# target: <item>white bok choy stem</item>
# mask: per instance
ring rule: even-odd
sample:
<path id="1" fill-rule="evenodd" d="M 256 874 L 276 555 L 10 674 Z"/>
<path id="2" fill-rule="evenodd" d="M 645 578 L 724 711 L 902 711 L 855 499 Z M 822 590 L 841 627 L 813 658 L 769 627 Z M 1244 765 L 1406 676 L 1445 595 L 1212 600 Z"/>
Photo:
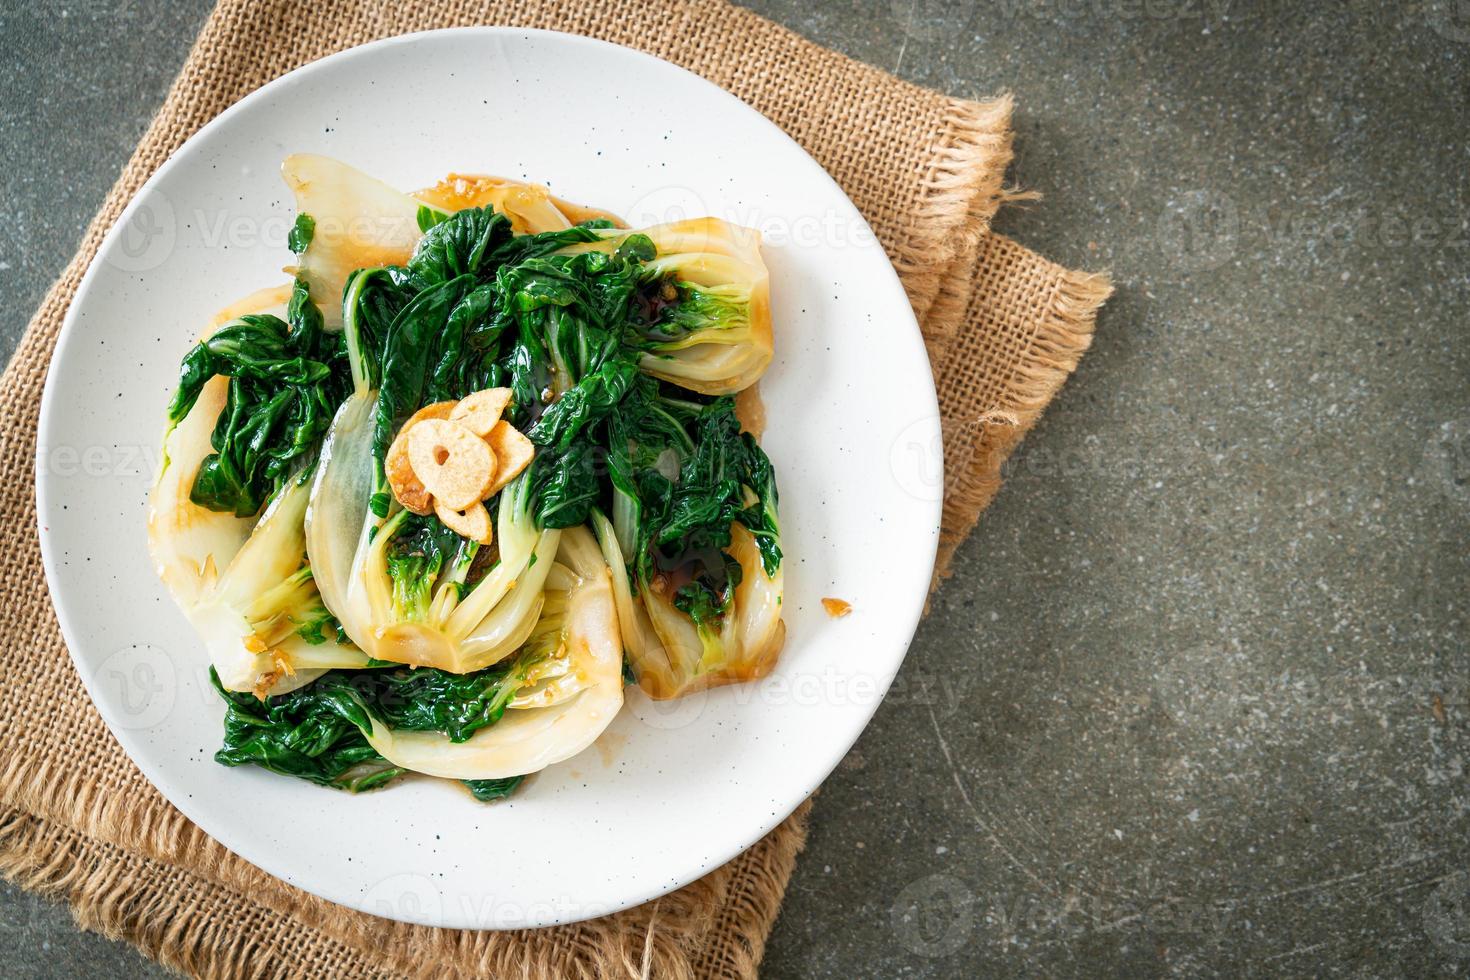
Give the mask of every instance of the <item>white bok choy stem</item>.
<path id="1" fill-rule="evenodd" d="M 229 379 L 218 375 L 207 382 L 188 414 L 166 435 L 162 466 L 150 495 L 148 526 L 149 550 L 161 579 L 203 639 L 222 684 L 229 690 L 253 692 L 261 696 L 287 692 L 310 682 L 329 668 L 363 666 L 368 660 L 359 649 L 317 632 L 320 642 L 310 642 L 299 632 L 327 619 L 306 554 L 303 518 L 309 488 L 299 479 L 286 484 L 257 516 L 242 517 L 196 505 L 189 497 L 201 464 L 212 451 L 211 434 L 228 398 Z M 248 313 L 267 313 L 285 318 L 284 289 L 266 290 L 229 307 L 206 335 Z"/>
<path id="2" fill-rule="evenodd" d="M 406 264 L 422 234 L 418 224 L 419 201 L 335 159 L 312 154 L 294 154 L 283 160 L 281 176 L 295 195 L 298 212 L 310 216 L 315 226 L 309 245 L 298 259 L 297 274 L 308 283 L 312 300 L 321 309 L 326 328 L 336 330 L 342 327 L 342 295 L 346 280 L 355 269 Z"/>
<path id="3" fill-rule="evenodd" d="M 375 717 L 368 742 L 391 763 L 422 773 L 454 779 L 496 779 L 532 773 L 573 756 L 590 746 L 616 716 L 623 702 L 622 651 L 610 578 L 592 535 L 582 526 L 561 531 L 557 550 L 539 563 L 547 566 L 545 608 L 519 656 L 526 659 L 527 679 L 500 720 L 457 744 L 438 732 L 393 731 Z"/>

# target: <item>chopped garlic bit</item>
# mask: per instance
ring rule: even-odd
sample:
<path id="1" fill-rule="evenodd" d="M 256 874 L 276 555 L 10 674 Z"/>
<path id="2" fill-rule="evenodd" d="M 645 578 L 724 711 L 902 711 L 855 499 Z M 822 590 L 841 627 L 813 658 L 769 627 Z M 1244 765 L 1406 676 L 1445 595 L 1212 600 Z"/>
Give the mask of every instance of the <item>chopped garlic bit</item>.
<path id="1" fill-rule="evenodd" d="M 838 598 L 828 597 L 823 597 L 820 602 L 830 618 L 841 618 L 849 614 L 852 610 L 851 604 L 844 600 Z"/>

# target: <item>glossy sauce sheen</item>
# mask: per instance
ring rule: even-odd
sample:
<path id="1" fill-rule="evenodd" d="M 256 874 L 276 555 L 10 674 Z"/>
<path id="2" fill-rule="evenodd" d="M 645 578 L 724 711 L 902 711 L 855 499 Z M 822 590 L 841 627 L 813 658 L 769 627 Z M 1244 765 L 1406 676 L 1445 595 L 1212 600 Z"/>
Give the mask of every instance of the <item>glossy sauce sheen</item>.
<path id="1" fill-rule="evenodd" d="M 436 185 L 412 194 L 415 198 L 441 210 L 454 212 L 468 208 L 495 205 L 497 209 L 508 193 L 521 188 L 545 193 L 549 201 L 573 224 L 596 219 L 607 219 L 617 227 L 628 227 L 622 219 L 609 212 L 572 203 L 550 195 L 546 188 L 536 185 L 488 175 L 450 173 Z"/>

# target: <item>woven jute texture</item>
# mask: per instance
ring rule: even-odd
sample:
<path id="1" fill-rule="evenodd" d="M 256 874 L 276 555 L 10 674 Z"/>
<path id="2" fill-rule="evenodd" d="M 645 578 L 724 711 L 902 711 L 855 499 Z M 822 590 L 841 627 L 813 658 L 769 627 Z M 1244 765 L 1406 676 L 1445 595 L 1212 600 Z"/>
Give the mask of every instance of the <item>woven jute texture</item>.
<path id="1" fill-rule="evenodd" d="M 0 384 L 0 548 L 10 571 L 0 624 L 10 641 L 0 703 L 8 750 L 0 779 L 0 870 L 25 887 L 67 899 L 82 926 L 125 938 L 165 964 L 205 976 L 747 977 L 754 974 L 804 836 L 808 803 L 748 852 L 697 882 L 646 906 L 571 927 L 512 933 L 449 931 L 383 920 L 334 906 L 277 881 L 226 851 L 166 803 L 125 757 L 90 704 L 64 650 L 40 571 L 32 479 L 40 393 L 62 318 L 102 237 L 143 182 L 189 135 L 236 100 L 295 66 L 371 40 L 418 30 L 478 24 L 549 27 L 637 47 L 693 70 L 736 94 L 781 126 L 831 172 L 865 215 L 898 269 L 921 323 L 938 382 L 946 444 L 946 484 L 939 572 L 998 487 L 1000 466 L 1088 347 L 1096 311 L 1110 290 L 1105 278 L 1068 271 L 989 231 L 1010 154 L 1009 101 L 966 102 L 923 90 L 820 48 L 752 14 L 723 4 L 602 0 L 595 4 L 419 0 L 383 5 L 332 0 L 224 0 L 211 17 L 160 112 L 84 237 L 81 248 L 38 310 Z"/>

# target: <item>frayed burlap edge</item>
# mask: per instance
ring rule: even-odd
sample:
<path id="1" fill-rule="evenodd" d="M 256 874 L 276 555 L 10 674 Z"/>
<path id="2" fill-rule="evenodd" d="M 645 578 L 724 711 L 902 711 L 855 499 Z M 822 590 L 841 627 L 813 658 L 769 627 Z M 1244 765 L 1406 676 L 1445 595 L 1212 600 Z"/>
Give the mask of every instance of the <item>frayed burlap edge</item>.
<path id="1" fill-rule="evenodd" d="M 1002 484 L 1002 465 L 1033 426 L 1091 345 L 1097 314 L 1114 289 L 1106 273 L 1084 273 L 1052 265 L 1054 279 L 1024 356 L 1019 358 L 999 397 L 987 405 L 946 405 L 946 371 L 937 372 L 936 382 L 940 390 L 946 467 L 942 527 L 932 588 L 949 575 L 955 551 L 968 536 Z M 973 275 L 947 281 L 938 304 L 948 311 L 963 309 L 960 323 L 983 319 L 984 290 L 976 290 Z M 990 235 L 976 258 L 977 265 L 990 261 L 994 252 L 1025 250 L 1005 236 Z M 944 338 L 944 350 L 948 354 L 954 334 Z"/>
<path id="2" fill-rule="evenodd" d="M 274 951 L 305 946 L 305 936 L 316 936 L 328 950 L 337 975 L 434 977 L 455 976 L 655 977 L 692 978 L 755 976 L 779 902 L 801 847 L 810 806 L 808 800 L 789 819 L 793 832 L 770 835 L 755 846 L 733 888 L 723 895 L 718 917 L 691 917 L 691 912 L 712 906 L 711 896 L 680 900 L 681 891 L 641 907 L 636 927 L 621 929 L 615 937 L 592 936 L 536 963 L 490 955 L 488 950 L 463 949 L 453 958 L 423 941 L 423 927 L 365 917 L 326 903 L 281 901 L 293 894 L 256 869 L 238 862 L 203 862 L 204 869 L 238 864 L 243 872 L 227 880 L 180 868 L 12 809 L 0 815 L 0 873 L 23 888 L 69 903 L 79 927 L 132 943 L 165 966 L 200 976 L 277 978 L 298 975 L 303 964 L 290 964 Z M 716 891 L 729 888 L 731 875 L 721 868 L 705 886 Z M 248 908 L 256 923 L 220 911 Z M 488 933 L 458 932 L 466 947 Z M 712 929 L 718 938 L 712 943 L 699 943 Z M 375 925 L 371 936 L 363 933 L 364 921 Z M 457 963 L 474 964 L 470 970 L 456 968 Z"/>
<path id="3" fill-rule="evenodd" d="M 955 100 L 949 107 L 942 130 L 936 134 L 930 170 L 922 176 L 923 195 L 916 210 L 913 241 L 892 250 L 890 255 L 921 325 L 929 321 L 932 307 L 942 294 L 945 283 L 956 279 L 955 270 L 968 270 L 993 217 L 1004 198 L 1003 180 L 1013 156 L 1011 122 L 1014 106 L 1012 95 L 1006 94 L 985 102 Z M 939 329 L 936 335 L 951 333 L 958 327 L 958 313 L 951 309 L 944 311 L 948 329 Z"/>
<path id="4" fill-rule="evenodd" d="M 277 936 L 271 922 L 237 925 L 238 919 L 197 913 L 240 903 L 239 897 L 186 871 L 155 862 L 13 809 L 0 815 L 0 874 L 24 889 L 69 904 L 78 927 L 130 943 L 171 969 L 203 977 L 254 977 L 284 980 L 295 973 L 271 954 L 274 942 L 298 941 L 314 930 L 281 917 L 275 920 L 275 929 L 289 929 L 289 934 Z M 334 964 L 350 965 L 353 977 L 388 977 L 358 952 L 323 935 L 319 944 L 331 950 Z M 186 904 L 195 914 L 179 916 L 178 905 Z"/>
<path id="5" fill-rule="evenodd" d="M 995 176 L 993 184 L 988 181 L 984 199 L 993 205 L 989 213 L 975 218 L 981 229 L 977 235 L 960 235 L 947 263 L 936 271 L 937 288 L 931 302 L 923 314 L 917 314 L 931 365 L 943 364 L 953 341 L 967 322 L 966 316 L 973 301 L 976 287 L 976 268 L 982 245 L 990 233 L 990 224 L 996 211 L 1004 205 L 1038 200 L 1041 196 L 1038 192 L 1001 186 L 1002 173 Z M 1013 156 L 1009 140 L 1000 149 L 1008 165 Z M 1011 116 L 1009 96 L 1005 96 L 1007 106 L 1004 118 L 1008 127 Z"/>

